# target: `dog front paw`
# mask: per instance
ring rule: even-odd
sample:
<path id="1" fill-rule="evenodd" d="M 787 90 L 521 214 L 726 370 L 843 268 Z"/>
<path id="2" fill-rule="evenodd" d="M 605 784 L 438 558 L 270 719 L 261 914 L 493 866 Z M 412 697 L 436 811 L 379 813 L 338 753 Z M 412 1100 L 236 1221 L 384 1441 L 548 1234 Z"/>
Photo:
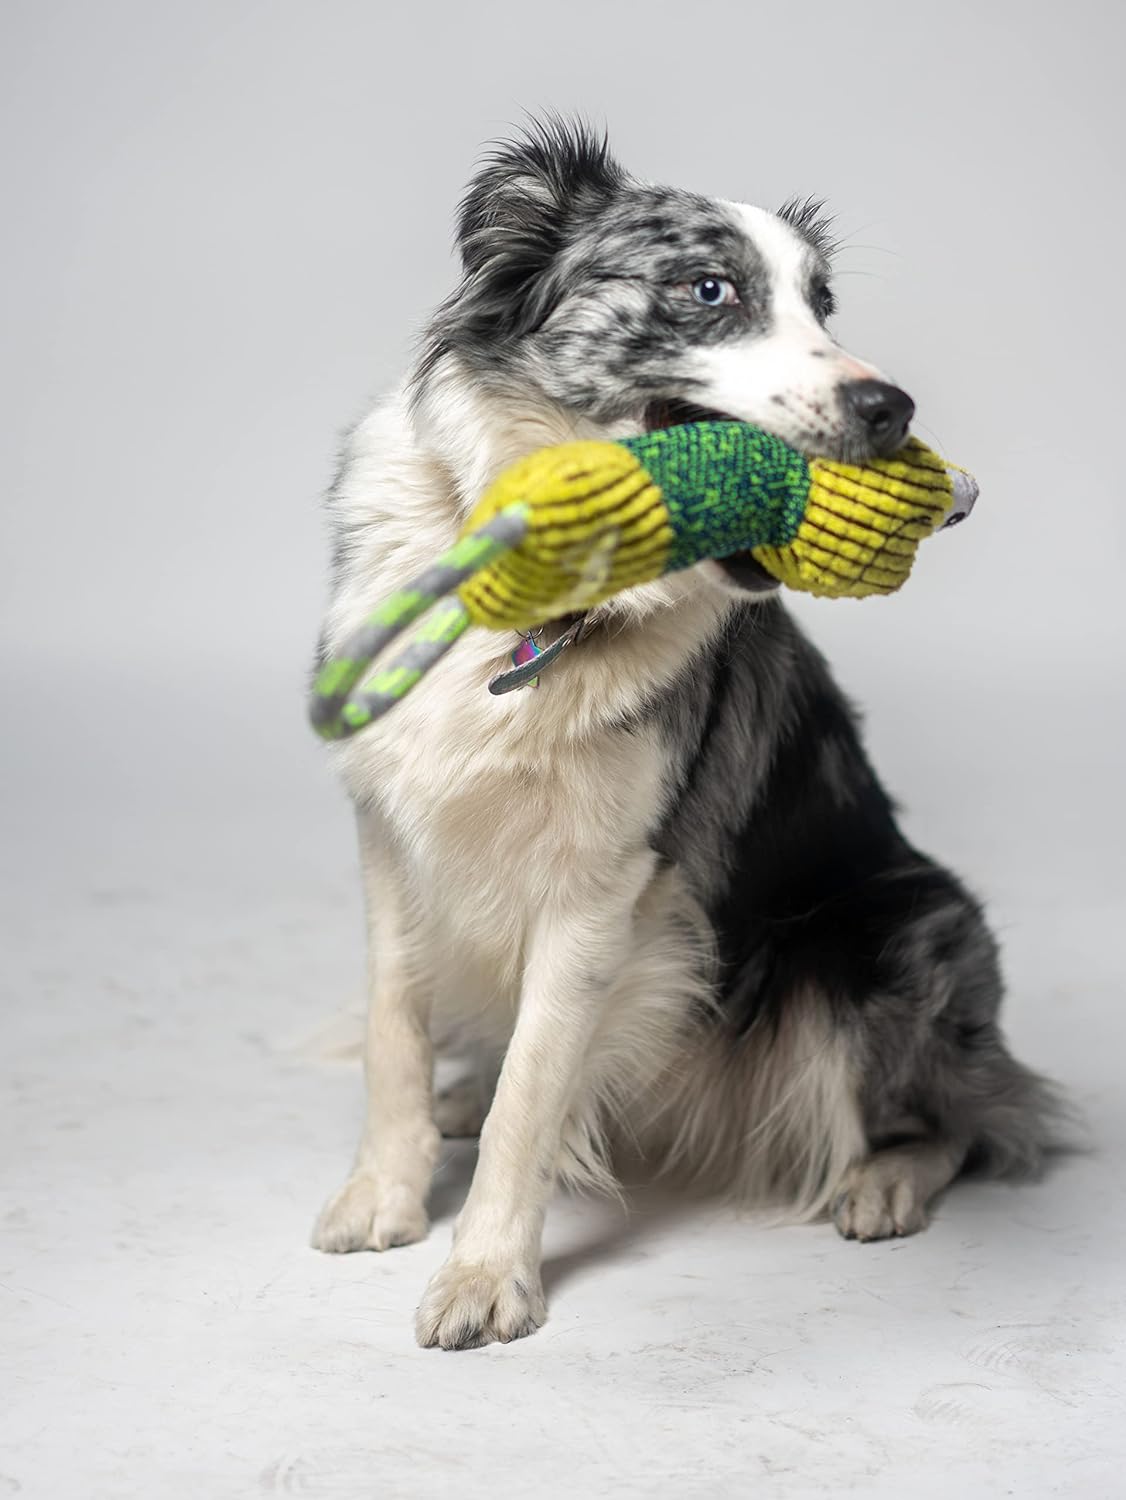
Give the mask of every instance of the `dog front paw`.
<path id="1" fill-rule="evenodd" d="M 452 1256 L 431 1280 L 416 1316 L 416 1333 L 419 1345 L 454 1350 L 475 1348 L 495 1341 L 509 1342 L 537 1331 L 547 1314 L 538 1270 L 514 1266 L 499 1268 L 485 1264 L 464 1262 Z"/>
<path id="2" fill-rule="evenodd" d="M 344 1253 L 366 1249 L 380 1251 L 420 1241 L 428 1234 L 429 1224 L 424 1206 L 408 1189 L 392 1184 L 383 1184 L 374 1175 L 357 1173 L 327 1202 L 315 1224 L 311 1240 L 313 1247 L 329 1253 Z"/>
<path id="3" fill-rule="evenodd" d="M 925 1203 L 920 1199 L 915 1183 L 909 1174 L 898 1175 L 876 1156 L 851 1168 L 830 1209 L 838 1231 L 845 1238 L 868 1242 L 893 1237 L 908 1236 L 927 1228 L 928 1220 Z"/>

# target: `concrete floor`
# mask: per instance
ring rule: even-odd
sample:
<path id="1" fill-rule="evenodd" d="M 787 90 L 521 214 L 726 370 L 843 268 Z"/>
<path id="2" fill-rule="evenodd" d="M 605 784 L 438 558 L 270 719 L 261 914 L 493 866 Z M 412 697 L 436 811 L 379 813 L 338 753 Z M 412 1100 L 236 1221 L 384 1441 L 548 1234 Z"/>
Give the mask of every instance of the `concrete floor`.
<path id="1" fill-rule="evenodd" d="M 842 1242 L 830 1228 L 762 1229 L 716 1209 L 647 1199 L 626 1216 L 612 1205 L 560 1201 L 547 1232 L 548 1325 L 522 1344 L 451 1356 L 414 1347 L 410 1314 L 428 1275 L 442 1260 L 471 1153 L 452 1148 L 438 1178 L 432 1238 L 392 1254 L 329 1258 L 306 1248 L 313 1213 L 346 1167 L 360 1108 L 357 1067 L 330 1057 L 333 1020 L 357 1001 L 362 949 L 347 816 L 300 722 L 296 682 L 256 682 L 250 707 L 182 676 L 158 721 L 137 721 L 123 739 L 105 708 L 151 693 L 151 683 L 85 673 L 67 687 L 72 733 L 5 746 L 4 1042 L 0 1070 L 4 1098 L 0 1492 L 36 1497 L 438 1496 L 615 1495 L 1112 1496 L 1124 1494 L 1126 1118 L 1120 1071 L 1126 1028 L 1118 937 L 1126 904 L 1112 787 L 1120 763 L 1121 718 L 1098 737 L 1076 707 L 1075 738 L 1040 739 L 1031 777 L 1015 778 L 1004 754 L 978 759 L 973 798 L 960 796 L 945 725 L 961 720 L 1002 747 L 1020 734 L 1018 707 L 961 684 L 900 728 L 892 688 L 875 693 L 873 732 L 896 785 L 916 802 L 911 832 L 948 851 L 991 896 L 1008 950 L 1011 1034 L 1020 1053 L 1068 1085 L 1089 1116 L 1094 1152 L 1062 1162 L 1040 1186 L 960 1185 L 922 1238 L 873 1246 Z M 1082 744 L 1087 757 L 1064 795 L 1030 815 L 1035 781 Z M 8 681 L 29 702 L 46 686 Z"/>

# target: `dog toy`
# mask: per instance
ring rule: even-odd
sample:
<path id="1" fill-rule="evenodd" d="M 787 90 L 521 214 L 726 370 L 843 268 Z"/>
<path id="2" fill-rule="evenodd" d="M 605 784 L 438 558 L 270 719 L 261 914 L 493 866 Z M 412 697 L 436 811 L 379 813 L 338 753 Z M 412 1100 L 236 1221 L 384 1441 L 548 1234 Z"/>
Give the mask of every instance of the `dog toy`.
<path id="1" fill-rule="evenodd" d="M 582 614 L 620 591 L 703 561 L 747 554 L 769 575 L 789 587 L 824 597 L 861 597 L 894 592 L 907 579 L 920 541 L 969 512 L 978 491 L 975 481 L 913 438 L 895 455 L 858 466 L 805 457 L 776 437 L 741 422 L 704 420 L 616 441 L 584 441 L 543 449 L 504 470 L 472 511 L 455 545 L 418 578 L 381 604 L 316 676 L 310 707 L 311 722 L 323 738 L 338 739 L 354 734 L 398 702 L 472 624 L 524 633 L 561 616 Z M 406 626 L 431 609 L 430 616 L 394 661 L 377 669 L 360 685 L 372 661 Z"/>

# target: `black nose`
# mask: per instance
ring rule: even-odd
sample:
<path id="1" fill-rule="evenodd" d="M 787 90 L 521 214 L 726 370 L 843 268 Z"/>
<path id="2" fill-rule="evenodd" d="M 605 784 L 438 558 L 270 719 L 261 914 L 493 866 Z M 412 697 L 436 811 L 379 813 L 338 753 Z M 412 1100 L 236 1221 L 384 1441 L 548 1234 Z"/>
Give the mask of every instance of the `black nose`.
<path id="1" fill-rule="evenodd" d="M 906 438 L 910 423 L 915 411 L 915 404 L 909 395 L 901 389 L 885 382 L 869 379 L 850 382 L 841 387 L 840 396 L 847 410 L 859 419 L 878 453 L 889 454 L 901 447 Z"/>

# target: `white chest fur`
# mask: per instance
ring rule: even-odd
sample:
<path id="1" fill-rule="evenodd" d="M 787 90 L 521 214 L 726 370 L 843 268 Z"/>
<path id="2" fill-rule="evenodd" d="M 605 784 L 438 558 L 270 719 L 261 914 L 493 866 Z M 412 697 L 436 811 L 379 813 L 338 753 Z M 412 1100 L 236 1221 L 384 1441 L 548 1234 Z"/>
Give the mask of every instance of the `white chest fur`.
<path id="1" fill-rule="evenodd" d="M 515 637 L 472 630 L 388 716 L 332 752 L 356 804 L 377 810 L 439 946 L 461 963 L 488 971 L 490 989 L 516 983 L 528 927 L 547 902 L 581 895 L 585 882 L 642 853 L 660 810 L 668 766 L 657 724 L 642 711 L 714 628 L 730 601 L 682 575 L 647 587 L 649 608 L 642 624 L 628 602 L 615 601 L 607 624 L 552 665 L 541 686 L 496 698 L 486 691 L 489 678 L 507 666 Z M 449 544 L 459 525 L 459 502 L 448 467 L 419 449 L 400 397 L 374 412 L 353 436 L 349 462 L 331 502 L 343 566 L 325 628 L 329 651 L 381 598 L 410 579 Z"/>

